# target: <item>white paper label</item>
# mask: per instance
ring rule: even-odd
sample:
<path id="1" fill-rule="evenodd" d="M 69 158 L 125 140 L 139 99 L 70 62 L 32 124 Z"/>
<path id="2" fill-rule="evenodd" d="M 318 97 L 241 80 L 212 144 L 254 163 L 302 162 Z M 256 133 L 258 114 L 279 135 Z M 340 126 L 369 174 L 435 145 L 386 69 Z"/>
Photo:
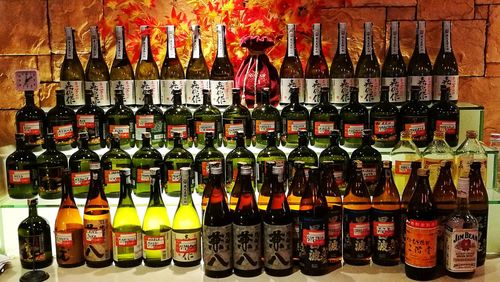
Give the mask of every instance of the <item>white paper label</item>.
<path id="1" fill-rule="evenodd" d="M 476 269 L 478 242 L 478 229 L 456 229 L 446 226 L 446 232 L 444 240 L 445 254 L 445 265 L 447 270 L 454 272 L 472 272 Z"/>
<path id="2" fill-rule="evenodd" d="M 115 103 L 115 90 L 122 90 L 124 95 L 124 104 L 127 105 L 134 105 L 135 103 L 135 96 L 134 91 L 135 89 L 134 80 L 111 80 L 110 83 L 110 102 L 113 106 Z"/>
<path id="3" fill-rule="evenodd" d="M 332 78 L 330 81 L 330 102 L 338 104 L 344 104 L 349 103 L 350 99 L 350 87 L 354 86 L 354 78 Z"/>
<path id="4" fill-rule="evenodd" d="M 293 24 L 287 24 L 287 53 L 288 57 L 294 57 L 296 56 L 295 51 L 295 25 Z"/>
<path id="5" fill-rule="evenodd" d="M 175 42 L 175 27 L 172 25 L 167 25 L 167 50 L 168 58 L 173 59 L 176 57 Z"/>
<path id="6" fill-rule="evenodd" d="M 193 34 L 192 39 L 192 57 L 193 59 L 197 59 L 200 58 L 201 47 L 200 44 L 200 33 L 199 26 L 194 26 L 194 28 L 192 30 Z"/>
<path id="7" fill-rule="evenodd" d="M 225 26 L 223 25 L 217 25 L 217 57 L 220 58 L 224 58 L 225 56 Z"/>
<path id="8" fill-rule="evenodd" d="M 459 96 L 459 75 L 437 75 L 439 76 L 434 76 L 433 82 L 434 88 L 434 94 L 433 92 L 434 97 L 433 100 L 438 101 L 440 100 L 441 96 L 441 86 L 443 85 L 450 89 L 450 93 L 449 100 L 452 101 L 457 101 Z"/>
<path id="9" fill-rule="evenodd" d="M 211 101 L 212 105 L 217 106 L 228 106 L 232 104 L 232 89 L 234 86 L 234 81 L 232 80 L 212 80 L 210 81 L 211 97 Z"/>
<path id="10" fill-rule="evenodd" d="M 60 88 L 65 90 L 65 104 L 69 106 L 79 106 L 84 105 L 84 85 L 83 81 L 60 81 Z"/>
<path id="11" fill-rule="evenodd" d="M 74 50 L 73 49 L 73 31 L 71 27 L 65 27 L 66 45 L 66 54 L 65 58 L 68 59 L 72 60 L 74 58 L 73 55 Z"/>
<path id="12" fill-rule="evenodd" d="M 159 82 L 159 80 L 136 80 L 136 104 L 139 105 L 144 105 L 144 98 L 143 91 L 148 90 L 152 90 L 152 94 L 153 102 L 154 105 L 159 105 L 160 103 Z"/>
<path id="13" fill-rule="evenodd" d="M 451 41 L 451 22 L 449 21 L 444 21 L 443 28 L 443 32 L 444 48 L 444 52 L 448 53 L 452 52 Z"/>
<path id="14" fill-rule="evenodd" d="M 210 85 L 210 81 L 208 79 L 204 80 L 196 80 L 186 79 L 185 86 L 186 98 L 185 100 L 187 104 L 192 105 L 201 105 L 203 100 L 203 95 L 202 90 L 205 89 L 209 89 Z"/>
<path id="15" fill-rule="evenodd" d="M 93 94 L 95 101 L 96 105 L 101 107 L 105 106 L 109 106 L 111 103 L 110 99 L 108 81 L 85 81 L 85 90 L 91 90 Z"/>
<path id="16" fill-rule="evenodd" d="M 302 78 L 281 78 L 280 81 L 280 90 L 281 94 L 280 101 L 281 104 L 286 104 L 290 103 L 290 90 L 295 87 L 299 88 L 299 102 L 304 102 L 305 98 L 304 97 L 304 79 Z"/>
<path id="17" fill-rule="evenodd" d="M 185 81 L 183 80 L 176 80 L 168 79 L 166 80 L 162 80 L 160 81 L 161 89 L 160 94 L 161 92 L 161 105 L 173 105 L 173 90 L 178 88 L 181 92 L 181 103 L 184 103 L 184 95 Z"/>
<path id="18" fill-rule="evenodd" d="M 173 247 L 173 259 L 177 261 L 186 262 L 199 260 L 201 257 L 201 230 L 196 231 L 187 233 L 182 232 L 175 232 L 175 229 L 172 235 Z"/>
<path id="19" fill-rule="evenodd" d="M 339 43 L 338 41 L 339 47 L 339 54 L 346 54 L 347 52 L 347 40 L 346 27 L 346 23 L 339 23 Z"/>
<path id="20" fill-rule="evenodd" d="M 142 234 L 138 232 L 123 232 L 125 233 L 117 232 L 112 232 L 113 242 L 113 255 L 115 260 L 119 260 L 118 255 L 122 252 L 129 253 L 128 248 L 133 248 L 134 259 L 138 259 L 142 257 L 143 252 L 142 247 Z"/>
<path id="21" fill-rule="evenodd" d="M 405 102 L 406 100 L 406 88 L 407 90 L 406 81 L 406 77 L 384 77 L 382 80 L 383 86 L 388 86 L 389 88 L 389 102 Z"/>
<path id="22" fill-rule="evenodd" d="M 360 103 L 376 103 L 380 102 L 380 92 L 381 88 L 380 83 L 380 78 L 376 77 L 378 78 L 358 78 L 358 86 L 359 90 L 358 97 Z"/>
<path id="23" fill-rule="evenodd" d="M 170 259 L 172 257 L 171 238 L 171 230 L 161 233 L 157 236 L 151 236 L 143 234 L 143 258 L 148 260 L 147 251 L 157 251 L 161 252 L 160 260 L 163 261 Z"/>
<path id="24" fill-rule="evenodd" d="M 91 57 L 92 59 L 96 59 L 98 58 L 99 50 L 99 45 L 97 27 L 95 26 L 91 26 L 90 30 L 91 32 Z"/>
<path id="25" fill-rule="evenodd" d="M 313 55 L 316 56 L 320 56 L 321 54 L 321 24 L 317 23 L 313 24 Z"/>
<path id="26" fill-rule="evenodd" d="M 141 56 L 140 60 L 144 61 L 147 60 L 148 60 L 148 50 L 149 40 L 149 36 L 145 35 L 142 35 L 141 46 Z M 141 26 L 141 31 L 143 31 L 143 29 Z"/>
<path id="27" fill-rule="evenodd" d="M 408 96 L 407 94 L 408 101 L 411 96 L 411 87 L 414 86 L 419 86 L 420 88 L 420 101 L 432 101 L 432 89 L 433 91 L 432 84 L 432 76 L 428 75 L 430 76 L 408 76 Z"/>
<path id="28" fill-rule="evenodd" d="M 311 79 L 307 78 L 306 80 L 305 78 L 306 88 L 305 86 L 306 91 L 305 98 L 305 103 L 310 104 L 317 104 L 320 100 L 320 96 L 321 96 L 320 92 L 322 87 L 329 87 L 329 80 L 328 78 L 316 79 Z"/>

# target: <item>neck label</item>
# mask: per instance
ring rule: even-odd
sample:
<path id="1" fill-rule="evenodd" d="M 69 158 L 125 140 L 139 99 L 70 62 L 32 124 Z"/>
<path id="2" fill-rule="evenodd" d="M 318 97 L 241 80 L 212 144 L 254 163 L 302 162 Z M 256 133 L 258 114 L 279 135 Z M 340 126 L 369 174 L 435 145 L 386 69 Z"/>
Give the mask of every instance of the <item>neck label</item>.
<path id="1" fill-rule="evenodd" d="M 288 57 L 294 57 L 296 56 L 295 51 L 295 39 L 295 24 L 287 24 L 287 51 Z"/>
<path id="2" fill-rule="evenodd" d="M 66 27 L 65 30 L 66 36 L 65 34 L 66 40 L 66 59 L 72 59 L 74 58 L 73 55 L 74 50 L 73 49 L 74 46 L 73 31 L 71 27 Z"/>
<path id="3" fill-rule="evenodd" d="M 167 28 L 167 42 L 168 58 L 172 59 L 176 58 L 175 41 L 175 27 L 172 25 L 168 25 Z"/>
<path id="4" fill-rule="evenodd" d="M 393 22 L 391 22 L 391 54 L 394 55 L 398 55 L 399 51 L 399 23 L 395 21 Z"/>
<path id="5" fill-rule="evenodd" d="M 451 22 L 449 21 L 445 21 L 443 24 L 443 33 L 444 47 L 444 51 L 448 53 L 450 53 L 452 52 L 451 41 Z"/>
<path id="6" fill-rule="evenodd" d="M 116 59 L 121 60 L 124 58 L 124 54 L 123 56 L 124 50 L 124 44 L 123 27 L 121 26 L 116 26 L 115 30 L 116 36 Z"/>
<path id="7" fill-rule="evenodd" d="M 339 54 L 341 54 L 343 55 L 347 53 L 347 40 L 346 27 L 346 23 L 339 23 L 339 43 L 338 41 L 339 47 Z"/>
<path id="8" fill-rule="evenodd" d="M 99 37 L 98 33 L 97 28 L 96 26 L 92 26 L 90 30 L 91 30 L 91 58 L 93 59 L 97 59 L 99 56 Z"/>
<path id="9" fill-rule="evenodd" d="M 420 21 L 419 20 L 417 29 L 418 43 L 418 50 L 419 54 L 425 54 L 426 52 L 425 33 L 425 21 Z"/>
<path id="10" fill-rule="evenodd" d="M 143 33 L 147 30 L 147 28 L 146 26 L 142 26 L 140 27 L 141 35 L 141 60 L 148 60 L 148 55 L 149 49 L 148 51 L 149 41 L 149 35 Z"/>
<path id="11" fill-rule="evenodd" d="M 316 56 L 320 56 L 321 54 L 321 25 L 320 23 L 317 23 L 313 24 L 313 55 Z"/>
<path id="12" fill-rule="evenodd" d="M 372 55 L 372 48 L 373 50 L 372 41 L 372 23 L 370 22 L 366 22 L 364 26 L 365 30 L 364 38 L 365 42 L 365 55 Z"/>
<path id="13" fill-rule="evenodd" d="M 217 57 L 220 58 L 224 58 L 225 56 L 225 48 L 226 50 L 225 41 L 225 26 L 223 25 L 217 25 L 217 35 L 218 33 L 217 42 Z"/>
<path id="14" fill-rule="evenodd" d="M 192 57 L 193 59 L 197 59 L 200 58 L 200 33 L 199 26 L 194 26 L 192 30 L 193 33 L 193 37 L 192 35 L 193 40 L 192 45 L 193 43 L 192 50 Z"/>

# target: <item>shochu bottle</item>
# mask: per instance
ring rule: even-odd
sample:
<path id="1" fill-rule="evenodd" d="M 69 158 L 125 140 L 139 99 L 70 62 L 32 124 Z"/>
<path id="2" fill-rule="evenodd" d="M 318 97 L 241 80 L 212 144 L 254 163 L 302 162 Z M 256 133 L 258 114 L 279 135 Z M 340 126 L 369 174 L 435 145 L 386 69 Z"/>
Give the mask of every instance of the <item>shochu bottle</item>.
<path id="1" fill-rule="evenodd" d="M 181 89 L 177 88 L 172 90 L 173 100 L 173 105 L 165 110 L 164 114 L 166 127 L 165 144 L 170 148 L 174 146 L 175 140 L 174 134 L 176 132 L 180 133 L 180 137 L 182 138 L 182 144 L 190 148 L 193 142 L 192 137 L 192 121 L 193 116 L 190 110 L 186 106 L 182 105 L 181 100 L 181 96 L 182 94 Z"/>
<path id="2" fill-rule="evenodd" d="M 135 122 L 134 112 L 128 107 L 124 105 L 124 95 L 122 90 L 115 90 L 115 103 L 112 107 L 108 109 L 105 115 L 106 125 L 107 129 L 107 134 L 109 135 L 115 132 L 119 134 L 120 140 L 120 145 L 124 148 L 129 148 L 134 146 L 135 142 Z"/>
<path id="3" fill-rule="evenodd" d="M 194 126 L 192 134 L 194 141 L 194 146 L 198 148 L 205 142 L 206 134 L 212 131 L 215 143 L 215 146 L 220 147 L 222 142 L 220 135 L 222 131 L 221 120 L 221 111 L 211 104 L 210 91 L 205 89 L 202 91 L 203 95 L 203 104 L 196 109 L 193 115 L 194 122 Z"/>
<path id="4" fill-rule="evenodd" d="M 269 102 L 269 88 L 265 88 L 262 92 L 262 103 L 256 105 L 252 112 L 253 130 L 253 145 L 259 148 L 262 148 L 266 146 L 266 136 L 268 132 L 272 130 L 276 133 L 277 139 L 281 133 L 281 127 L 280 112 L 273 106 Z"/>
<path id="5" fill-rule="evenodd" d="M 66 53 L 60 71 L 60 83 L 59 88 L 64 90 L 63 91 L 66 103 L 69 107 L 78 107 L 84 104 L 84 82 L 85 76 L 83 68 L 78 56 L 77 51 L 75 46 L 74 31 L 73 27 L 65 27 Z"/>
<path id="6" fill-rule="evenodd" d="M 144 101 L 144 105 L 137 110 L 135 114 L 135 138 L 137 147 L 141 147 L 142 143 L 142 133 L 146 132 L 150 132 L 150 143 L 153 147 L 158 148 L 163 147 L 164 143 L 165 133 L 165 121 L 164 116 L 161 109 L 157 106 L 153 105 L 152 96 L 152 90 L 146 90 L 143 94 Z"/>
<path id="7" fill-rule="evenodd" d="M 299 142 L 298 147 L 293 150 L 289 155 L 288 162 L 288 171 L 289 180 L 293 180 L 292 179 L 295 173 L 293 165 L 295 161 L 304 161 L 306 166 L 318 166 L 318 157 L 315 151 L 314 151 L 308 147 L 308 132 L 302 129 L 299 133 Z"/>
<path id="8" fill-rule="evenodd" d="M 81 132 L 79 135 L 80 145 L 78 151 L 71 155 L 69 159 L 69 167 L 71 171 L 71 186 L 73 194 L 78 198 L 86 198 L 88 192 L 90 181 L 90 162 L 99 162 L 99 155 L 90 149 L 88 143 L 88 136 L 86 132 Z"/>
<path id="9" fill-rule="evenodd" d="M 372 195 L 376 187 L 381 173 L 382 163 L 382 158 L 380 152 L 379 152 L 371 146 L 373 142 L 372 134 L 370 129 L 363 130 L 363 141 L 362 146 L 355 150 L 351 155 L 351 160 L 354 164 L 354 160 L 358 160 L 362 161 L 362 166 L 363 178 L 366 185 L 371 195 Z"/>
<path id="10" fill-rule="evenodd" d="M 426 45 L 426 34 L 425 29 L 426 21 L 418 21 L 417 25 L 415 47 L 409 62 L 407 74 L 408 78 L 407 82 L 408 86 L 408 95 L 413 86 L 419 86 L 420 100 L 427 104 L 432 101 L 432 93 L 433 89 L 432 84 L 433 80 L 432 75 L 432 65 L 427 52 Z"/>
<path id="11" fill-rule="evenodd" d="M 302 161 L 295 161 L 294 166 L 295 174 L 288 190 L 287 200 L 289 204 L 291 211 L 291 215 L 293 219 L 294 224 L 293 243 L 293 258 L 294 262 L 299 262 L 299 254 L 301 243 L 300 239 L 299 226 L 299 219 L 300 205 L 301 199 L 304 194 L 305 188 L 307 184 L 304 167 L 305 163 Z"/>
<path id="12" fill-rule="evenodd" d="M 130 155 L 120 147 L 120 138 L 118 133 L 113 133 L 110 150 L 103 155 L 101 159 L 101 164 L 104 174 L 103 184 L 104 184 L 106 195 L 109 197 L 115 198 L 119 196 L 119 184 L 120 180 L 119 175 L 119 168 L 131 168 L 132 162 Z"/>
<path id="13" fill-rule="evenodd" d="M 470 182 L 469 187 L 469 208 L 473 216 L 477 219 L 479 232 L 478 239 L 478 243 L 477 266 L 481 266 L 485 263 L 487 246 L 488 216 L 489 209 L 488 200 L 488 195 L 481 175 L 481 168 L 484 164 L 478 161 L 474 161 L 470 166 L 469 179 Z"/>
<path id="14" fill-rule="evenodd" d="M 186 98 L 185 103 L 189 106 L 196 107 L 202 104 L 204 97 L 202 91 L 210 89 L 210 73 L 202 51 L 201 38 L 200 26 L 195 24 L 191 24 L 192 38 L 192 47 L 191 56 L 186 71 L 186 80 L 185 84 Z"/>
<path id="15" fill-rule="evenodd" d="M 389 87 L 388 96 L 388 101 L 395 104 L 401 104 L 406 101 L 407 97 L 406 93 L 407 89 L 406 82 L 407 84 L 406 67 L 400 48 L 399 41 L 399 22 L 395 21 L 392 21 L 390 31 L 390 45 L 382 67 L 382 87 Z"/>
<path id="16" fill-rule="evenodd" d="M 110 71 L 110 84 L 111 104 L 115 105 L 115 95 L 114 97 L 115 90 L 122 90 L 124 94 L 124 104 L 131 106 L 135 105 L 135 87 L 134 72 L 126 51 L 125 34 L 124 26 L 115 26 L 116 42 L 116 53 Z"/>
<path id="17" fill-rule="evenodd" d="M 37 160 L 35 154 L 25 147 L 25 135 L 22 133 L 16 133 L 16 151 L 15 151 L 7 157 L 5 167 L 7 173 L 6 177 L 7 181 L 7 188 L 9 197 L 15 199 L 27 199 L 36 196 L 38 193 L 37 164 Z"/>
<path id="18" fill-rule="evenodd" d="M 347 45 L 347 38 L 346 23 L 342 22 L 338 22 L 338 34 L 337 49 L 330 68 L 330 102 L 331 102 L 337 105 L 343 105 L 348 103 L 350 99 L 350 88 L 354 86 L 354 68 L 349 53 Z"/>
<path id="19" fill-rule="evenodd" d="M 205 186 L 205 189 L 203 190 L 201 203 L 202 219 L 202 223 L 203 221 L 203 216 L 205 212 L 214 186 L 220 186 L 219 181 L 221 177 L 224 178 L 222 172 L 220 174 L 219 172 L 224 170 L 219 162 L 209 162 L 208 167 L 208 171 L 209 175 L 208 178 L 208 182 Z M 223 186 L 224 191 L 224 195 L 226 195 L 226 199 L 227 199 L 227 195 Z"/>
<path id="20" fill-rule="evenodd" d="M 272 183 L 271 185 L 272 177 L 272 170 L 275 165 L 276 167 L 276 162 L 270 161 L 266 163 L 264 168 L 265 172 L 263 173 L 264 177 L 264 180 L 260 190 L 259 191 L 258 201 L 259 211 L 261 212 L 262 216 L 264 216 L 268 206 L 269 201 L 271 194 L 271 189 Z"/>
<path id="21" fill-rule="evenodd" d="M 150 168 L 154 167 L 158 167 L 163 169 L 163 161 L 161 153 L 159 151 L 152 147 L 150 142 L 151 138 L 150 139 L 151 134 L 148 132 L 143 132 L 142 135 L 142 147 L 137 151 L 136 151 L 132 157 L 132 179 L 134 183 L 133 190 L 135 195 L 141 197 L 149 197 L 150 187 Z"/>
<path id="22" fill-rule="evenodd" d="M 352 87 L 350 89 L 350 98 L 349 103 L 341 108 L 340 115 L 340 128 L 342 136 L 343 141 L 343 145 L 347 147 L 356 148 L 360 146 L 362 141 L 362 134 L 363 130 L 369 128 L 368 111 L 366 107 L 359 103 L 358 96 L 358 88 Z"/>
<path id="23" fill-rule="evenodd" d="M 182 98 L 179 102 L 180 105 L 185 98 L 184 94 L 185 88 L 185 78 L 184 69 L 176 52 L 175 39 L 175 25 L 166 25 L 167 35 L 167 48 L 165 57 L 161 69 L 160 79 L 161 91 L 160 101 L 162 106 L 169 106 L 174 105 L 174 90 L 179 90 Z"/>
<path id="24" fill-rule="evenodd" d="M 259 192 L 264 181 L 265 167 L 266 163 L 271 161 L 276 163 L 279 166 L 283 166 L 287 169 L 287 157 L 285 153 L 276 146 L 276 134 L 273 130 L 269 130 L 267 134 L 267 146 L 257 154 L 257 188 Z M 286 169 L 285 171 L 285 178 L 286 176 Z"/>
<path id="25" fill-rule="evenodd" d="M 45 124 L 46 126 L 46 114 L 41 108 L 36 106 L 34 100 L 34 91 L 25 91 L 25 106 L 16 112 L 16 125 L 17 133 L 23 133 L 25 138 L 26 144 L 26 148 L 30 149 L 33 151 L 41 151 L 43 143 L 43 136 L 46 131 Z"/>
<path id="26" fill-rule="evenodd" d="M 243 185 L 241 175 L 241 167 L 247 165 L 246 163 L 242 162 L 238 162 L 237 165 L 238 171 L 238 175 L 236 179 L 235 185 L 231 191 L 227 191 L 230 193 L 229 203 L 229 207 L 231 212 L 235 212 L 236 206 L 240 197 L 242 186 Z"/>
<path id="27" fill-rule="evenodd" d="M 153 54 L 150 43 L 150 27 L 144 25 L 140 26 L 141 38 L 141 45 L 139 62 L 137 63 L 135 71 L 136 105 L 144 105 L 144 98 L 143 96 L 144 90 L 152 90 L 153 105 L 159 105 L 160 103 L 159 74 L 158 67 L 152 54 Z"/>
<path id="28" fill-rule="evenodd" d="M 451 33 L 451 21 L 442 21 L 442 30 L 441 47 L 434 64 L 433 69 L 433 101 L 439 101 L 441 92 L 440 91 L 442 85 L 444 85 L 450 89 L 450 93 L 449 97 L 450 101 L 456 102 L 458 100 L 459 92 L 459 72 L 457 62 L 452 48 Z"/>
<path id="29" fill-rule="evenodd" d="M 108 67 L 103 57 L 101 49 L 99 32 L 97 26 L 90 26 L 91 38 L 91 54 L 86 66 L 85 75 L 85 91 L 89 90 L 93 93 L 97 107 L 105 107 L 110 105 L 109 81 L 110 79 Z"/>
<path id="30" fill-rule="evenodd" d="M 237 172 L 237 162 L 244 162 L 248 165 L 255 169 L 255 164 L 256 162 L 254 154 L 247 148 L 245 146 L 245 135 L 243 131 L 238 131 L 236 139 L 236 148 L 229 152 L 226 157 L 225 167 L 226 183 L 230 191 L 233 187 L 236 180 Z M 253 174 L 251 178 L 252 184 L 255 184 L 255 174 Z"/>
<path id="31" fill-rule="evenodd" d="M 66 150 L 70 149 L 75 146 L 75 142 L 77 129 L 76 118 L 75 112 L 65 104 L 65 95 L 63 90 L 56 90 L 56 106 L 49 110 L 47 114 L 47 133 L 53 133 L 54 140 L 58 149 L 61 150 Z"/>
<path id="32" fill-rule="evenodd" d="M 282 145 L 289 147 L 293 147 L 297 146 L 299 137 L 298 138 L 298 134 L 300 130 L 309 130 L 308 119 L 309 121 L 309 113 L 306 107 L 300 104 L 298 98 L 298 88 L 291 88 L 290 98 L 290 102 L 281 112 L 281 118 L 283 131 L 282 132 L 281 141 Z"/>
<path id="33" fill-rule="evenodd" d="M 417 161 L 413 161 L 411 162 L 409 171 L 410 175 L 405 187 L 401 196 L 401 204 L 400 215 L 401 219 L 400 224 L 401 231 L 400 236 L 401 245 L 400 252 L 400 260 L 403 264 L 405 260 L 405 256 L 404 252 L 405 250 L 406 228 L 406 220 L 408 211 L 408 207 L 409 203 L 417 184 L 418 177 L 417 172 L 420 167 L 421 169 L 421 160 Z"/>
<path id="34" fill-rule="evenodd" d="M 339 117 L 338 110 L 329 101 L 329 88 L 321 88 L 320 99 L 319 103 L 311 109 L 310 116 L 310 123 L 309 128 L 311 132 L 311 145 L 324 148 L 328 146 L 329 142 L 329 135 L 334 129 L 338 129 L 339 125 Z"/>
<path id="35" fill-rule="evenodd" d="M 320 192 L 326 199 L 328 207 L 328 263 L 333 265 L 341 262 L 342 258 L 342 200 L 340 191 L 336 183 L 335 176 L 335 164 L 331 161 L 325 161 L 322 166 L 321 171 L 321 175 Z"/>
<path id="36" fill-rule="evenodd" d="M 252 135 L 252 123 L 250 111 L 244 106 L 241 103 L 240 88 L 232 88 L 232 103 L 223 113 L 222 119 L 223 131 L 223 142 L 224 146 L 230 148 L 234 148 L 236 144 L 236 137 L 238 131 L 243 131 L 245 134 L 245 144 L 250 147 L 250 143 Z"/>
<path id="37" fill-rule="evenodd" d="M 349 173 L 351 165 L 350 160 L 349 153 L 339 146 L 340 138 L 340 132 L 334 129 L 330 135 L 330 143 L 329 147 L 322 151 L 319 157 L 319 165 L 322 169 L 324 164 L 329 161 L 333 162 L 333 169 L 336 183 L 341 192 L 344 193 L 347 183 L 349 179 Z"/>
<path id="38" fill-rule="evenodd" d="M 389 86 L 382 86 L 381 95 L 381 101 L 372 107 L 370 111 L 370 127 L 373 131 L 374 137 L 374 145 L 377 147 L 392 148 L 398 142 L 399 130 L 398 121 L 399 111 L 397 107 L 388 101 L 389 90 Z"/>
<path id="39" fill-rule="evenodd" d="M 170 196 L 180 196 L 180 167 L 191 167 L 194 161 L 192 154 L 182 146 L 182 140 L 181 133 L 177 132 L 174 132 L 174 147 L 168 152 L 166 154 L 164 158 L 165 173 L 164 176 L 166 180 L 163 184 L 166 193 Z M 191 187 L 194 188 L 194 180 Z"/>
<path id="40" fill-rule="evenodd" d="M 202 195 L 206 182 L 207 184 L 209 172 L 208 167 L 209 162 L 216 162 L 220 163 L 225 168 L 225 162 L 224 155 L 218 150 L 214 146 L 214 142 L 213 133 L 209 132 L 205 136 L 205 146 L 195 157 L 194 166 L 195 172 L 195 176 L 197 180 L 196 192 Z"/>
<path id="41" fill-rule="evenodd" d="M 95 150 L 96 149 L 105 148 L 105 126 L 105 112 L 101 107 L 97 106 L 94 99 L 95 95 L 92 90 L 85 90 L 85 105 L 79 108 L 76 112 L 76 116 L 77 134 L 84 132 L 88 135 L 88 139 L 89 147 Z"/>
<path id="42" fill-rule="evenodd" d="M 210 80 L 210 87 L 212 104 L 218 107 L 225 107 L 232 104 L 232 90 L 234 86 L 234 70 L 228 55 L 226 44 L 226 26 L 222 24 L 218 24 L 216 27 L 217 33 L 217 50 L 215 59 L 211 69 Z"/>
<path id="43" fill-rule="evenodd" d="M 283 59 L 280 70 L 280 92 L 281 90 L 280 104 L 285 105 L 290 102 L 290 90 L 293 86 L 299 88 L 299 100 L 303 99 L 304 91 L 304 74 L 302 65 L 296 46 L 296 37 L 295 33 L 296 29 L 296 24 L 287 24 L 287 47 L 285 56 Z"/>
<path id="44" fill-rule="evenodd" d="M 318 103 L 320 98 L 320 89 L 323 87 L 328 87 L 329 83 L 329 72 L 327 63 L 323 53 L 322 48 L 321 23 L 314 23 L 312 27 L 313 40 L 312 44 L 311 51 L 309 58 L 307 62 L 305 73 L 305 98 L 304 102 L 309 105 L 313 105 Z"/>
<path id="45" fill-rule="evenodd" d="M 44 199 L 58 199 L 61 197 L 62 185 L 63 169 L 67 168 L 68 164 L 68 160 L 64 153 L 58 151 L 55 144 L 53 133 L 47 133 L 45 138 L 46 150 L 37 157 L 36 163 L 38 179 L 39 196 Z"/>
<path id="46" fill-rule="evenodd" d="M 430 108 L 429 113 L 429 124 L 431 132 L 438 131 L 443 131 L 445 134 L 445 139 L 450 147 L 454 147 L 458 145 L 459 124 L 459 120 L 460 116 L 459 109 L 457 105 L 449 100 L 450 90 L 446 86 L 442 86 L 441 89 L 440 101 L 436 103 Z"/>
<path id="47" fill-rule="evenodd" d="M 363 49 L 356 67 L 355 75 L 357 82 L 357 87 L 359 88 L 358 99 L 361 104 L 374 104 L 380 102 L 380 95 L 381 79 L 380 66 L 373 45 L 373 35 L 372 31 L 373 25 L 371 22 L 364 22 L 364 42 Z"/>
<path id="48" fill-rule="evenodd" d="M 427 106 L 424 102 L 419 101 L 420 93 L 420 87 L 414 85 L 411 89 L 411 96 L 410 100 L 403 105 L 400 110 L 400 119 L 399 121 L 400 131 L 410 131 L 413 141 L 417 147 L 424 147 L 428 144 L 430 139 L 429 122 L 429 110 Z"/>

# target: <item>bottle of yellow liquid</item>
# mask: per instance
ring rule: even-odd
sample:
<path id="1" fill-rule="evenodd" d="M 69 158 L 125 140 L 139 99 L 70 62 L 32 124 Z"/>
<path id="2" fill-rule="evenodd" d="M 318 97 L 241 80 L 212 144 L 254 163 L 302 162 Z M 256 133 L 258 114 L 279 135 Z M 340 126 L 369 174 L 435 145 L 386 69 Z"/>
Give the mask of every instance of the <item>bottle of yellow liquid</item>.
<path id="1" fill-rule="evenodd" d="M 411 133 L 410 131 L 402 131 L 400 140 L 393 149 L 390 154 L 390 158 L 392 162 L 393 178 L 399 193 L 402 194 L 403 191 L 409 179 L 411 171 L 411 161 L 421 161 L 422 156 L 420 151 L 417 147 L 412 140 Z"/>
<path id="2" fill-rule="evenodd" d="M 435 131 L 433 140 L 423 152 L 423 160 L 422 167 L 429 170 L 429 182 L 432 190 L 434 187 L 440 172 L 441 166 L 441 161 L 454 161 L 454 156 L 453 151 L 445 140 L 445 133 L 442 131 Z M 451 169 L 452 171 L 452 176 L 455 172 L 455 165 L 453 164 Z"/>
<path id="3" fill-rule="evenodd" d="M 477 138 L 477 132 L 473 130 L 468 130 L 466 133 L 466 139 L 457 149 L 455 155 L 455 160 L 457 168 L 454 177 L 454 181 L 456 185 L 459 177 L 468 177 L 470 169 L 470 165 L 474 162 L 481 162 L 481 175 L 485 185 L 485 187 L 489 187 L 487 179 L 487 155 L 483 147 L 480 142 Z"/>

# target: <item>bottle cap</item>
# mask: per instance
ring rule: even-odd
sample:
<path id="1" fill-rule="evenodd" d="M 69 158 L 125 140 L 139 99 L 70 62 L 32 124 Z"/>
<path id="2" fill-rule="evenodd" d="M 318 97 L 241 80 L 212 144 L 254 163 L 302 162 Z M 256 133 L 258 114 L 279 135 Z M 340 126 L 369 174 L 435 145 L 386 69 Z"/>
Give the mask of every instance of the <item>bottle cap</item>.
<path id="1" fill-rule="evenodd" d="M 419 168 L 417 172 L 417 175 L 420 176 L 429 176 L 429 170 L 425 168 Z"/>
<path id="2" fill-rule="evenodd" d="M 27 202 L 28 206 L 32 206 L 35 205 L 35 207 L 38 203 L 38 198 L 29 198 L 31 199 L 27 199 Z"/>
<path id="3" fill-rule="evenodd" d="M 387 160 L 384 160 L 383 163 L 383 168 L 391 168 L 392 166 L 392 162 Z"/>
<path id="4" fill-rule="evenodd" d="M 120 168 L 120 174 L 124 174 L 125 176 L 129 176 L 130 174 L 130 168 Z"/>
<path id="5" fill-rule="evenodd" d="M 252 173 L 252 167 L 247 165 L 245 165 L 241 167 L 241 174 L 244 175 L 251 175 Z"/>
<path id="6" fill-rule="evenodd" d="M 211 174 L 217 175 L 221 175 L 222 173 L 222 169 L 219 165 L 218 167 L 218 162 L 217 165 L 214 165 L 210 167 L 209 172 Z"/>
<path id="7" fill-rule="evenodd" d="M 160 169 L 159 167 L 152 167 L 149 169 L 150 175 L 151 176 L 155 176 Z"/>

